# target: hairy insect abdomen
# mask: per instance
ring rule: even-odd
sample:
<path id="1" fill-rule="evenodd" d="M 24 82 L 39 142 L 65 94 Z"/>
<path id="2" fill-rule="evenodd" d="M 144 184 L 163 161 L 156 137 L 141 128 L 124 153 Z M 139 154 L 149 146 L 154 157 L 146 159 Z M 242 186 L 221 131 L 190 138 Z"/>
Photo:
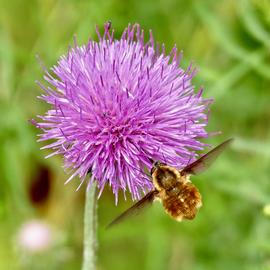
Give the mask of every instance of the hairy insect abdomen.
<path id="1" fill-rule="evenodd" d="M 163 198 L 163 205 L 167 213 L 177 220 L 180 221 L 183 219 L 194 219 L 196 215 L 198 208 L 200 208 L 202 204 L 201 197 L 201 196 L 197 188 L 191 183 L 182 184 L 182 185 L 180 189 L 180 192 L 176 195 L 169 194 L 169 197 L 168 195 Z"/>

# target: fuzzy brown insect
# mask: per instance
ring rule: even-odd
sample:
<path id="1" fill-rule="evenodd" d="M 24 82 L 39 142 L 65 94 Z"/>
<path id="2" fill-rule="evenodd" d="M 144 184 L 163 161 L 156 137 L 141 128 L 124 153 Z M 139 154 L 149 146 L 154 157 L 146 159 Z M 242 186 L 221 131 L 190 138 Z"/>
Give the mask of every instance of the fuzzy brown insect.
<path id="1" fill-rule="evenodd" d="M 135 204 L 120 215 L 107 226 L 110 227 L 122 221 L 131 215 L 137 214 L 142 209 L 153 202 L 155 199 L 161 201 L 166 212 L 173 218 L 178 221 L 182 221 L 183 219 L 187 219 L 191 220 L 195 218 L 198 210 L 202 205 L 202 199 L 199 190 L 190 182 L 190 175 L 196 175 L 206 170 L 226 147 L 232 142 L 232 138 L 222 143 L 194 162 L 190 164 L 180 171 L 175 168 L 159 162 L 155 162 L 151 171 L 152 181 L 153 179 L 154 189 L 147 194 Z"/>

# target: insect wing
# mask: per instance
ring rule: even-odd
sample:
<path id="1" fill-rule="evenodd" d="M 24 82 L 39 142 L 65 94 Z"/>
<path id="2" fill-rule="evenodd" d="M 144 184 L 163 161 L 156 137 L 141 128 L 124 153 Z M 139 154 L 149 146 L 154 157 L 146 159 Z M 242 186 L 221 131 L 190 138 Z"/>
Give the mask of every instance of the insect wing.
<path id="1" fill-rule="evenodd" d="M 220 144 L 216 147 L 210 151 L 194 162 L 185 167 L 181 172 L 181 174 L 191 174 L 196 175 L 203 172 L 207 169 L 209 168 L 209 167 L 216 159 L 229 145 L 233 140 L 232 138 L 230 139 L 229 139 Z"/>
<path id="2" fill-rule="evenodd" d="M 147 194 L 140 200 L 132 206 L 117 217 L 106 227 L 109 228 L 123 221 L 127 218 L 131 216 L 137 215 L 139 212 L 147 206 L 151 205 L 155 198 L 155 196 L 158 192 L 159 191 L 153 190 Z"/>

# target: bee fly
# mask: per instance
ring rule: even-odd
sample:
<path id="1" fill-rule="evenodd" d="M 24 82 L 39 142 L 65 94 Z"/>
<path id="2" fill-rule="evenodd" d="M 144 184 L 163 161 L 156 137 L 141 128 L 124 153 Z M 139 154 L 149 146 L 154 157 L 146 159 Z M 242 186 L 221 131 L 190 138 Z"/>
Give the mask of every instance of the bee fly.
<path id="1" fill-rule="evenodd" d="M 135 204 L 120 215 L 107 226 L 110 227 L 122 221 L 131 215 L 137 214 L 140 210 L 149 205 L 155 200 L 160 200 L 166 212 L 173 218 L 178 221 L 185 219 L 191 220 L 194 219 L 198 210 L 202 205 L 202 199 L 199 190 L 190 182 L 190 175 L 196 175 L 206 170 L 215 160 L 218 156 L 232 141 L 232 139 L 228 139 L 194 162 L 188 165 L 183 169 L 179 171 L 175 168 L 159 162 L 155 162 L 151 172 L 154 189 L 147 194 Z"/>

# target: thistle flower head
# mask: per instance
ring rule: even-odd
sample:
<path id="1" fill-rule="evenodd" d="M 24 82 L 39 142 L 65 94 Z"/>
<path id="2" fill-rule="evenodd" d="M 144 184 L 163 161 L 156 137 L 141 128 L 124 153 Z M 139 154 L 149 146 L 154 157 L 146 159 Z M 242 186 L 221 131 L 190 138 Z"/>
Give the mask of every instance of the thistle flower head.
<path id="1" fill-rule="evenodd" d="M 182 69 L 179 65 L 182 56 L 175 46 L 169 55 L 166 55 L 164 46 L 155 45 L 151 32 L 149 42 L 144 42 L 144 33 L 138 24 L 128 26 L 124 31 L 120 39 L 115 39 L 109 23 L 106 23 L 102 37 L 97 29 L 98 41 L 89 40 L 87 44 L 82 46 L 74 45 L 65 56 L 60 57 L 56 65 L 51 68 L 51 74 L 46 70 L 44 78 L 50 86 L 39 84 L 45 92 L 40 97 L 52 106 L 44 116 L 38 116 L 41 120 L 35 125 L 44 132 L 40 136 L 40 141 L 53 139 L 53 142 L 42 148 L 50 148 L 54 150 L 49 156 L 60 153 L 64 158 L 65 167 L 73 170 L 67 182 L 79 175 L 81 184 L 86 181 L 89 187 L 92 182 L 96 181 L 101 194 L 106 184 L 110 185 L 117 200 L 119 190 L 130 192 L 133 199 L 139 199 L 141 194 L 152 188 L 152 183 L 145 173 L 144 168 L 151 169 L 153 160 L 159 160 L 180 169 L 194 159 L 196 150 L 202 150 L 205 145 L 198 140 L 208 136 L 205 130 L 209 100 L 203 99 L 201 90 L 195 92 L 191 81 L 196 71 L 189 66 L 187 70 Z"/>

